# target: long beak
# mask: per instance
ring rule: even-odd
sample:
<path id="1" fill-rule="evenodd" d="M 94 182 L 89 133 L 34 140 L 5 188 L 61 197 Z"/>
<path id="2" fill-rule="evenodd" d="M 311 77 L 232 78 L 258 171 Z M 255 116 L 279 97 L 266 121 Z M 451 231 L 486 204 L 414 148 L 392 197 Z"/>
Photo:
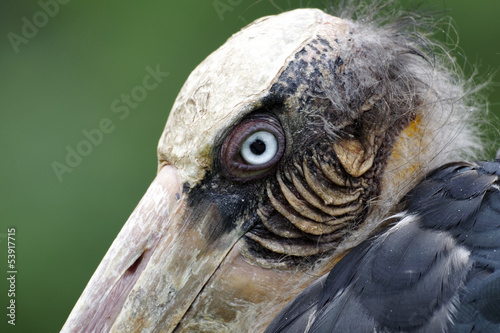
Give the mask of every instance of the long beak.
<path id="1" fill-rule="evenodd" d="M 181 189 L 175 167 L 167 166 L 162 168 L 141 201 L 128 220 L 100 264 L 74 308 L 61 332 L 115 332 L 228 331 L 235 330 L 244 331 L 244 326 L 253 331 L 263 330 L 282 305 L 295 295 L 290 289 L 300 291 L 308 282 L 295 278 L 293 272 L 273 271 L 249 264 L 241 255 L 241 238 L 245 231 L 235 228 L 212 239 L 206 236 L 221 222 L 216 206 L 190 207 Z"/>

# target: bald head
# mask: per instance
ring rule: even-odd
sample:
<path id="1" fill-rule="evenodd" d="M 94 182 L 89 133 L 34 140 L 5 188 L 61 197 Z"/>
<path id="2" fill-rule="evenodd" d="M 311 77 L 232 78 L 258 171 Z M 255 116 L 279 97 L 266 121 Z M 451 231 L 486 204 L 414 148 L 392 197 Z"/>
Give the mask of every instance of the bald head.
<path id="1" fill-rule="evenodd" d="M 164 132 L 159 142 L 158 153 L 159 161 L 167 161 L 180 168 L 185 181 L 194 184 L 203 178 L 205 171 L 212 161 L 210 154 L 217 135 L 221 135 L 220 131 L 260 106 L 263 98 L 269 95 L 269 90 L 296 55 L 303 47 L 314 40 L 325 39 L 331 42 L 338 38 L 345 39 L 348 34 L 349 26 L 346 22 L 316 9 L 300 9 L 274 16 L 261 18 L 234 35 L 222 46 L 205 59 L 191 74 L 184 85 L 175 102 L 171 112 Z M 329 50 L 330 54 L 324 54 L 334 58 L 336 50 Z"/>

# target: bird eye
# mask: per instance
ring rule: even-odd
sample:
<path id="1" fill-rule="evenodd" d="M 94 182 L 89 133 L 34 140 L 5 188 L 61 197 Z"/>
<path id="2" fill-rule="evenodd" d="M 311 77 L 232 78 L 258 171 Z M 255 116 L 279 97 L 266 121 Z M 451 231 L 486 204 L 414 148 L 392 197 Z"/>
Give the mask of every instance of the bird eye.
<path id="1" fill-rule="evenodd" d="M 271 161 L 276 154 L 278 150 L 278 143 L 276 137 L 271 133 L 267 131 L 259 131 L 249 136 L 242 144 L 240 152 L 242 157 L 244 161 L 252 165 L 261 165 Z"/>
<path id="2" fill-rule="evenodd" d="M 267 117 L 261 117 L 243 120 L 240 124 L 235 127 L 225 140 L 222 146 L 220 160 L 224 171 L 233 179 L 245 181 L 259 177 L 270 172 L 280 159 L 284 151 L 285 145 L 284 133 L 277 120 Z"/>

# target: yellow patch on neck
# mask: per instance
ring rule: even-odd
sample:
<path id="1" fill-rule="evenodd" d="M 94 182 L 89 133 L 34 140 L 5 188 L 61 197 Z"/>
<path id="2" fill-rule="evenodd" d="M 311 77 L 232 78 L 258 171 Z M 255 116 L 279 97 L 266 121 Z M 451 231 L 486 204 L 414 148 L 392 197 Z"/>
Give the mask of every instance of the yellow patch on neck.
<path id="1" fill-rule="evenodd" d="M 408 136 L 413 137 L 416 135 L 420 135 L 420 127 L 422 120 L 422 116 L 421 114 L 417 114 L 417 115 L 413 121 L 409 123 L 409 125 L 401 132 L 404 134 Z"/>
<path id="2" fill-rule="evenodd" d="M 395 143 L 387 164 L 386 172 L 391 174 L 392 182 L 393 184 L 400 183 L 406 183 L 405 180 L 409 180 L 417 176 L 419 170 L 421 170 L 424 166 L 423 164 L 425 160 L 419 156 L 424 152 L 425 152 L 427 143 L 424 140 L 424 126 L 422 126 L 422 114 L 417 114 L 414 120 L 409 123 L 404 130 L 402 130 Z"/>

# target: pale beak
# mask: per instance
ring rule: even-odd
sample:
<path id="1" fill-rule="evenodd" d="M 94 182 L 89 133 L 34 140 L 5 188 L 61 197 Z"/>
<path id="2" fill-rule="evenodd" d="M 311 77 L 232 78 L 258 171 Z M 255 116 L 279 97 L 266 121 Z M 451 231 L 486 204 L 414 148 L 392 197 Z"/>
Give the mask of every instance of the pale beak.
<path id="1" fill-rule="evenodd" d="M 217 331 L 246 330 L 262 330 L 283 305 L 309 282 L 297 280 L 300 275 L 290 271 L 275 271 L 250 264 L 241 256 L 242 237 L 246 231 L 239 226 L 224 232 L 216 232 L 221 219 L 215 204 L 193 205 L 182 192 L 176 169 L 172 166 L 165 166 L 161 170 L 111 246 L 74 308 L 61 332 L 132 332 Z"/>

